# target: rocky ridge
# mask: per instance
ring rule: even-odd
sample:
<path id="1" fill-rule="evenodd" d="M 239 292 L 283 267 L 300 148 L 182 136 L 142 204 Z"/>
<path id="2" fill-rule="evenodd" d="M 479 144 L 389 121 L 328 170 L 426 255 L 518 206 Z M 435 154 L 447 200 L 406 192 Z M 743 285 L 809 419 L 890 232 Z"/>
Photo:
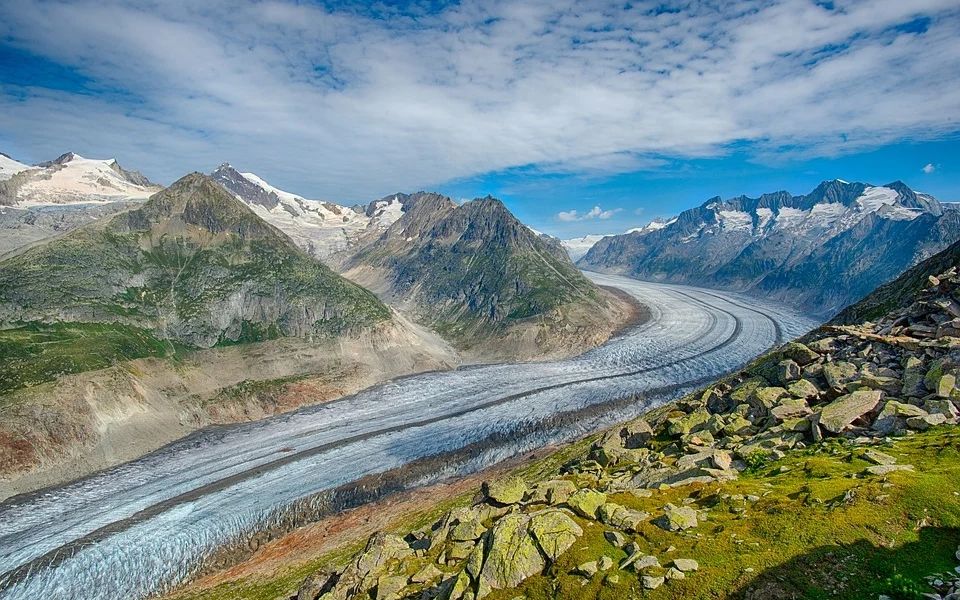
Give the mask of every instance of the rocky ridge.
<path id="1" fill-rule="evenodd" d="M 377 236 L 399 218 L 414 196 L 398 194 L 371 202 L 367 206 L 349 207 L 325 201 L 310 200 L 275 187 L 253 173 L 241 173 L 225 162 L 211 173 L 211 177 L 241 201 L 246 204 L 259 216 L 285 233 L 301 248 L 315 257 L 325 261 L 336 260 L 334 256 L 357 246 L 362 240 Z"/>
<path id="2" fill-rule="evenodd" d="M 585 454 L 574 455 L 559 472 L 530 484 L 518 479 L 488 481 L 471 505 L 450 511 L 432 525 L 405 535 L 376 534 L 345 569 L 315 573 L 301 584 L 296 600 L 328 600 L 371 596 L 383 600 L 410 598 L 454 600 L 521 597 L 509 591 L 535 580 L 552 585 L 554 597 L 579 597 L 578 584 L 589 598 L 608 588 L 616 597 L 683 585 L 703 568 L 722 569 L 722 564 L 703 565 L 649 540 L 675 540 L 676 545 L 710 546 L 723 525 L 710 525 L 752 513 L 755 505 L 775 506 L 761 494 L 728 494 L 721 487 L 782 461 L 768 476 L 786 476 L 798 461 L 810 475 L 823 464 L 841 465 L 845 481 L 855 482 L 825 508 L 843 510 L 868 493 L 881 506 L 896 485 L 889 480 L 902 472 L 913 476 L 916 467 L 900 460 L 896 440 L 926 435 L 958 424 L 960 401 L 960 277 L 955 267 L 930 279 L 915 301 L 875 321 L 856 325 L 826 326 L 759 359 L 743 370 L 701 391 L 602 435 Z M 957 599 L 958 572 L 930 575 L 926 597 Z M 809 483 L 796 494 L 802 505 L 823 503 Z M 746 598 L 781 597 L 766 589 L 747 590 Z M 837 593 L 851 585 L 845 580 L 830 583 Z M 577 547 L 576 556 L 591 558 L 578 562 L 565 557 Z M 903 583 L 892 577 L 886 584 L 895 590 Z M 829 457 L 839 454 L 849 457 L 839 463 Z"/>

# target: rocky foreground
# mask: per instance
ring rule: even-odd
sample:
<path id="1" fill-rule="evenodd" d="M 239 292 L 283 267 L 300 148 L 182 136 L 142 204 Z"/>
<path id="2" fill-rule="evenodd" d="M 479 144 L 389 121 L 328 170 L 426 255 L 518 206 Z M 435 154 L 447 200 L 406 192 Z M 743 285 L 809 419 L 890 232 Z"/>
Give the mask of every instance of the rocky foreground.
<path id="1" fill-rule="evenodd" d="M 960 399 L 960 278 L 953 269 L 934 278 L 913 304 L 870 324 L 824 327 L 799 342 L 790 343 L 713 386 L 603 435 L 546 477 L 489 481 L 468 505 L 454 508 L 426 527 L 403 534 L 379 533 L 370 538 L 363 550 L 337 568 L 324 567 L 303 580 L 296 600 L 439 598 L 446 600 L 535 598 L 710 597 L 784 598 L 819 597 L 958 598 L 960 522 L 960 437 L 952 427 L 958 423 Z M 822 540 L 831 542 L 826 548 L 810 548 Z"/>

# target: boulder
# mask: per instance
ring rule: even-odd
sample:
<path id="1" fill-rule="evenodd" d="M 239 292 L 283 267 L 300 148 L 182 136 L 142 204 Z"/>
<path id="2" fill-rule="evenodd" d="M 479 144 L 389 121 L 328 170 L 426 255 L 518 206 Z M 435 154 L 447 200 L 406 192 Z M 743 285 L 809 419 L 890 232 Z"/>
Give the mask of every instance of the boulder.
<path id="1" fill-rule="evenodd" d="M 379 578 L 376 587 L 375 600 L 397 600 L 400 596 L 400 591 L 407 585 L 407 578 L 402 576 L 392 575 L 386 575 Z"/>
<path id="2" fill-rule="evenodd" d="M 606 571 L 613 567 L 613 559 L 605 555 L 601 557 L 598 566 L 600 571 Z"/>
<path id="3" fill-rule="evenodd" d="M 629 423 L 620 431 L 623 438 L 624 447 L 628 449 L 634 449 L 646 446 L 654 434 L 653 430 L 647 421 L 640 419 Z"/>
<path id="4" fill-rule="evenodd" d="M 638 531 L 641 525 L 649 517 L 648 513 L 627 508 L 618 504 L 608 502 L 598 509 L 599 520 L 608 525 L 630 532 L 634 532 Z"/>
<path id="5" fill-rule="evenodd" d="M 476 518 L 458 522 L 451 530 L 449 536 L 449 540 L 458 542 L 469 541 L 474 541 L 480 538 L 486 530 L 485 526 Z"/>
<path id="6" fill-rule="evenodd" d="M 960 419 L 960 412 L 951 400 L 930 398 L 924 404 L 924 409 L 931 414 L 943 414 L 948 422 L 955 423 Z"/>
<path id="7" fill-rule="evenodd" d="M 496 504 L 505 505 L 510 505 L 520 503 L 523 499 L 527 491 L 527 487 L 523 481 L 517 478 L 512 477 L 494 481 L 487 481 L 482 484 L 482 490 L 487 499 Z"/>
<path id="8" fill-rule="evenodd" d="M 788 398 L 782 400 L 770 410 L 770 415 L 775 419 L 780 422 L 786 421 L 788 419 L 792 419 L 809 416 L 812 412 L 805 400 L 793 398 Z"/>
<path id="9" fill-rule="evenodd" d="M 882 392 L 874 390 L 860 390 L 840 397 L 823 408 L 819 420 L 819 425 L 831 433 L 839 433 L 856 420 L 875 409 L 881 400 Z"/>
<path id="10" fill-rule="evenodd" d="M 534 513 L 530 518 L 528 529 L 545 555 L 550 561 L 554 561 L 583 535 L 583 530 L 573 519 L 563 512 L 557 509 L 550 509 Z"/>
<path id="11" fill-rule="evenodd" d="M 807 400 L 815 398 L 819 395 L 820 391 L 813 383 L 806 379 L 800 379 L 800 380 L 793 382 L 788 385 L 787 390 L 793 397 Z"/>
<path id="12" fill-rule="evenodd" d="M 858 369 L 854 364 L 843 361 L 836 361 L 824 364 L 823 369 L 823 375 L 829 386 L 836 391 L 841 392 L 846 391 L 846 385 L 857 378 L 858 374 Z"/>
<path id="13" fill-rule="evenodd" d="M 616 531 L 605 531 L 604 534 L 605 539 L 612 545 L 618 548 L 622 548 L 626 545 L 627 541 L 625 537 L 620 532 Z"/>
<path id="14" fill-rule="evenodd" d="M 795 361 L 787 359 L 778 363 L 777 368 L 777 383 L 784 385 L 799 379 L 801 374 L 800 367 Z"/>
<path id="15" fill-rule="evenodd" d="M 779 352 L 782 357 L 797 362 L 800 366 L 804 366 L 821 358 L 818 353 L 813 351 L 810 347 L 798 342 L 789 342 L 783 346 Z"/>
<path id="16" fill-rule="evenodd" d="M 904 371 L 902 379 L 903 383 L 901 392 L 904 397 L 922 397 L 926 395 L 927 391 L 924 382 L 925 371 L 923 361 L 918 358 L 913 356 L 908 356 L 904 362 Z"/>
<path id="17" fill-rule="evenodd" d="M 322 569 L 307 577 L 300 586 L 297 593 L 296 600 L 314 600 L 331 590 L 337 582 L 338 578 L 337 573 Z"/>
<path id="18" fill-rule="evenodd" d="M 887 435 L 905 427 L 907 419 L 911 417 L 921 417 L 927 414 L 924 410 L 916 406 L 899 402 L 892 400 L 888 400 L 883 406 L 872 426 L 873 429 L 879 433 Z"/>
<path id="19" fill-rule="evenodd" d="M 588 578 L 593 577 L 597 573 L 599 569 L 597 561 L 591 561 L 580 564 L 576 568 L 576 572 Z"/>
<path id="20" fill-rule="evenodd" d="M 891 464 L 887 465 L 875 465 L 865 468 L 867 473 L 875 475 L 883 476 L 893 472 L 902 471 L 912 471 L 914 470 L 912 465 L 904 465 Z"/>
<path id="21" fill-rule="evenodd" d="M 514 588 L 529 577 L 542 572 L 545 564 L 535 541 L 528 532 L 529 517 L 519 514 L 509 514 L 499 520 L 490 531 L 488 555 L 479 576 L 493 589 Z"/>
<path id="22" fill-rule="evenodd" d="M 660 563 L 656 556 L 644 554 L 638 547 L 633 547 L 627 557 L 620 562 L 619 569 L 625 569 L 631 567 L 638 572 L 651 568 L 660 567 Z"/>
<path id="23" fill-rule="evenodd" d="M 659 576 L 643 575 L 641 578 L 641 583 L 643 588 L 652 590 L 660 587 L 664 582 L 666 578 Z"/>
<path id="24" fill-rule="evenodd" d="M 572 510 L 581 516 L 592 519 L 596 519 L 598 510 L 602 505 L 606 503 L 606 495 L 602 493 L 588 488 L 577 490 L 577 491 L 570 495 L 566 503 Z"/>
<path id="25" fill-rule="evenodd" d="M 672 561 L 672 565 L 677 569 L 682 572 L 690 572 L 699 570 L 699 565 L 696 560 L 690 559 L 679 558 Z"/>
<path id="26" fill-rule="evenodd" d="M 731 469 L 733 462 L 730 452 L 723 450 L 715 450 L 711 457 L 711 462 L 715 468 L 726 471 Z"/>
<path id="27" fill-rule="evenodd" d="M 680 436 L 698 431 L 700 427 L 710 419 L 710 413 L 705 410 L 697 410 L 682 417 L 678 417 L 669 419 L 668 433 L 673 436 Z"/>
<path id="28" fill-rule="evenodd" d="M 461 571 L 444 582 L 440 587 L 440 592 L 438 596 L 438 600 L 462 600 L 469 591 L 471 581 L 469 576 L 465 571 Z"/>
<path id="29" fill-rule="evenodd" d="M 876 465 L 887 465 L 896 463 L 896 458 L 874 449 L 868 449 L 863 452 L 862 457 L 863 459 Z"/>
<path id="30" fill-rule="evenodd" d="M 909 428 L 919 431 L 925 431 L 931 427 L 944 424 L 947 420 L 946 416 L 942 414 L 926 414 L 928 415 L 911 417 L 906 420 L 906 423 Z"/>
<path id="31" fill-rule="evenodd" d="M 941 376 L 937 382 L 936 388 L 934 392 L 938 397 L 947 399 L 951 398 L 955 395 L 956 383 L 956 377 L 952 374 L 945 374 Z"/>
<path id="32" fill-rule="evenodd" d="M 666 572 L 664 576 L 666 580 L 681 580 L 685 579 L 685 574 L 679 570 L 674 567 L 670 567 Z"/>
<path id="33" fill-rule="evenodd" d="M 438 580 L 442 577 L 443 572 L 431 563 L 426 564 L 426 565 L 411 576 L 410 581 L 417 584 L 426 584 Z"/>
<path id="34" fill-rule="evenodd" d="M 684 506 L 679 507 L 672 504 L 667 504 L 664 508 L 664 514 L 662 518 L 658 520 L 657 525 L 669 531 L 680 531 L 696 527 L 698 524 L 698 518 L 697 513 L 693 508 Z"/>
<path id="35" fill-rule="evenodd" d="M 786 389 L 779 387 L 759 387 L 755 392 L 748 400 L 748 404 L 755 409 L 756 413 L 761 415 L 765 414 L 776 405 L 777 405 L 781 398 L 789 395 Z"/>

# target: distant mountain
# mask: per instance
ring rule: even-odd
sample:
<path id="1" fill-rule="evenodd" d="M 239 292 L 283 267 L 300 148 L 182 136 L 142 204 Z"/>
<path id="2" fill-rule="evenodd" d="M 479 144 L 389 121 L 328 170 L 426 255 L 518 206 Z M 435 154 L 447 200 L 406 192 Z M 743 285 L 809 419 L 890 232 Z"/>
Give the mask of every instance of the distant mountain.
<path id="1" fill-rule="evenodd" d="M 601 235 L 588 235 L 578 238 L 569 239 L 561 241 L 562 246 L 567 252 L 571 260 L 576 261 L 583 257 L 596 243 L 605 237 L 609 237 L 616 234 L 605 234 Z M 661 229 L 674 222 L 658 218 L 652 221 L 643 227 L 630 229 L 625 233 L 644 233 Z"/>
<path id="2" fill-rule="evenodd" d="M 162 340 L 199 347 L 288 336 L 325 338 L 362 328 L 390 318 L 390 311 L 370 293 L 335 274 L 319 262 L 301 251 L 286 237 L 204 175 L 192 173 L 135 209 L 89 224 L 0 263 L 0 324 L 8 326 L 34 322 L 112 323 L 144 329 Z"/>
<path id="3" fill-rule="evenodd" d="M 404 199 L 399 195 L 373 202 L 365 207 L 348 207 L 324 201 L 310 200 L 274 187 L 253 173 L 241 173 L 225 162 L 210 174 L 212 178 L 246 204 L 262 218 L 279 228 L 310 254 L 322 259 L 328 259 L 335 254 L 356 246 L 361 238 L 376 236 L 388 227 L 404 213 Z"/>
<path id="4" fill-rule="evenodd" d="M 809 194 L 797 197 L 782 191 L 751 198 L 742 196 L 725 201 L 717 197 L 683 213 L 661 228 L 607 237 L 597 242 L 578 263 L 583 268 L 631 275 L 640 278 L 738 290 L 778 299 L 811 314 L 827 317 L 960 238 L 960 211 L 942 205 L 930 195 L 915 192 L 900 181 L 881 186 L 835 180 L 824 182 Z"/>
<path id="5" fill-rule="evenodd" d="M 587 235 L 582 237 L 562 240 L 562 246 L 567 252 L 571 260 L 576 261 L 582 257 L 601 239 L 606 235 Z"/>
<path id="6" fill-rule="evenodd" d="M 414 313 L 418 318 L 464 349 L 482 348 L 496 356 L 530 357 L 560 350 L 565 343 L 573 350 L 602 342 L 623 319 L 624 306 L 586 279 L 570 261 L 559 244 L 533 232 L 517 220 L 500 201 L 488 196 L 459 205 L 441 194 L 422 192 L 400 198 L 407 208 L 403 215 L 376 239 L 365 243 L 344 265 L 344 274 L 380 294 L 383 298 Z"/>
<path id="7" fill-rule="evenodd" d="M 69 152 L 52 161 L 41 163 L 34 167 L 28 167 L 5 156 L 0 159 L 0 206 L 28 207 L 85 203 L 103 203 L 127 200 L 143 200 L 163 188 L 153 183 L 138 172 L 125 170 L 113 159 L 104 160 L 90 159 Z"/>

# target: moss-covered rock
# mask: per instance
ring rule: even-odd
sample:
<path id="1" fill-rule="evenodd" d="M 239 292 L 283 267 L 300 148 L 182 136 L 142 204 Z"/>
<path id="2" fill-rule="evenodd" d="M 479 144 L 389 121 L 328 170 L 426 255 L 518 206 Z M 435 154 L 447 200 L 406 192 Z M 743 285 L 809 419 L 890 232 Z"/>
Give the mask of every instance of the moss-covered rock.
<path id="1" fill-rule="evenodd" d="M 606 503 L 607 499 L 606 494 L 588 488 L 584 488 L 576 491 L 575 493 L 571 494 L 566 503 L 572 510 L 581 516 L 592 519 L 597 519 L 598 509 Z"/>

